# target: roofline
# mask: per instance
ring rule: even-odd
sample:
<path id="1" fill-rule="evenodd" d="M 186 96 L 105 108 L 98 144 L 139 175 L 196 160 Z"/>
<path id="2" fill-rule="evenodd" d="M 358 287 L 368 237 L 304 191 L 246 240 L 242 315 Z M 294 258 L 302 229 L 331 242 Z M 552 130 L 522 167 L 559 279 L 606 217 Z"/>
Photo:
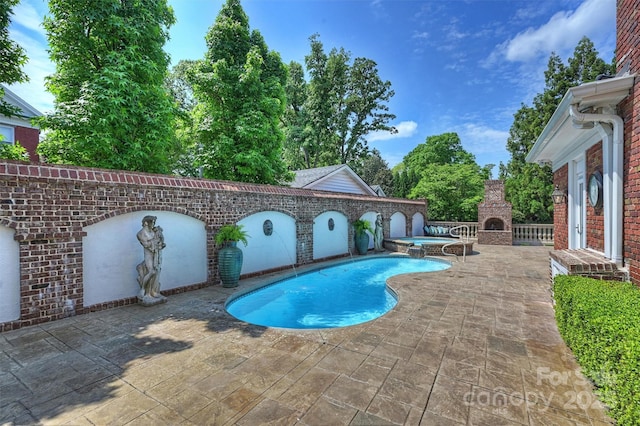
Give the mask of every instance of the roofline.
<path id="1" fill-rule="evenodd" d="M 552 145 L 559 145 L 568 143 L 568 141 L 560 140 L 555 137 L 561 129 L 571 125 L 570 110 L 571 105 L 578 105 L 578 110 L 583 111 L 590 108 L 609 107 L 614 107 L 627 97 L 637 74 L 627 75 L 583 84 L 568 89 L 557 108 L 526 157 L 526 162 L 553 162 L 554 158 L 542 158 L 544 149 Z"/>
<path id="2" fill-rule="evenodd" d="M 346 169 L 346 170 L 357 182 L 360 185 L 371 195 L 375 196 L 379 196 L 357 173 L 346 164 L 342 164 L 342 165 L 326 175 L 306 185 L 305 184 L 305 188 L 310 185 L 319 183 L 333 176 L 341 171 Z"/>
<path id="3" fill-rule="evenodd" d="M 23 116 L 26 118 L 30 118 L 43 116 L 43 114 L 25 101 L 9 89 L 6 85 L 0 84 L 0 85 L 4 91 L 4 97 L 9 100 L 20 108 L 22 112 L 29 114 Z"/>

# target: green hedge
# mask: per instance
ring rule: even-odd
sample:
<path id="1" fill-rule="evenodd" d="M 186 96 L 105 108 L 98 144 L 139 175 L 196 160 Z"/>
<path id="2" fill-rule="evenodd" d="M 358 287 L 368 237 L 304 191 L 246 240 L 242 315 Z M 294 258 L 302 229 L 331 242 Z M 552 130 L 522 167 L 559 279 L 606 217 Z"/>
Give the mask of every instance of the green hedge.
<path id="1" fill-rule="evenodd" d="M 575 276 L 560 275 L 555 277 L 554 288 L 556 318 L 561 335 L 573 352 L 582 368 L 584 374 L 596 384 L 602 401 L 610 407 L 610 415 L 621 425 L 640 425 L 640 289 L 631 283 L 604 281 Z"/>

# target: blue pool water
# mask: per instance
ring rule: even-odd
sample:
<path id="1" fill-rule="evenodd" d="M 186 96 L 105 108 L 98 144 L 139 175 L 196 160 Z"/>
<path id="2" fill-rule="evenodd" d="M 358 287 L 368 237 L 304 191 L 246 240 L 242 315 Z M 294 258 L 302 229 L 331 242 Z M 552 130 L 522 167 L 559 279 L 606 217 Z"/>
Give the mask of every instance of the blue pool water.
<path id="1" fill-rule="evenodd" d="M 236 318 L 256 325 L 300 329 L 341 327 L 358 324 L 372 320 L 386 313 L 396 305 L 397 299 L 387 286 L 386 281 L 389 277 L 403 273 L 440 271 L 450 267 L 450 263 L 436 259 L 417 259 L 400 256 L 375 257 L 343 263 L 272 283 L 231 300 L 226 304 L 227 311 Z"/>
<path id="2" fill-rule="evenodd" d="M 399 240 L 413 243 L 415 245 L 426 245 L 445 244 L 453 242 L 457 242 L 461 240 L 457 239 L 447 238 L 435 237 L 405 237 L 397 239 Z"/>

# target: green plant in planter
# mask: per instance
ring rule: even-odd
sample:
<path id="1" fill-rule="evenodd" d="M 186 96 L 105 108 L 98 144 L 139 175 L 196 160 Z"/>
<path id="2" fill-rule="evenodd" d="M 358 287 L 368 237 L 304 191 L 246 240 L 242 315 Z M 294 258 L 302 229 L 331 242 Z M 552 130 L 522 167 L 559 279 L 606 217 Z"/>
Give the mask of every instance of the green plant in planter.
<path id="1" fill-rule="evenodd" d="M 372 233 L 374 232 L 369 221 L 360 219 L 358 219 L 352 223 L 356 235 L 360 235 L 366 232 L 367 230 Z"/>
<path id="2" fill-rule="evenodd" d="M 367 253 L 370 239 L 369 234 L 365 231 L 374 232 L 369 221 L 361 219 L 359 219 L 351 223 L 354 229 L 354 233 L 355 245 L 357 252 L 362 255 Z"/>
<path id="3" fill-rule="evenodd" d="M 249 237 L 248 233 L 243 229 L 243 225 L 238 225 L 232 224 L 230 225 L 223 225 L 218 232 L 215 237 L 216 244 L 223 246 L 228 243 L 233 242 L 237 243 L 239 241 L 243 242 L 245 246 L 248 244 L 247 238 Z"/>
<path id="4" fill-rule="evenodd" d="M 246 247 L 248 235 L 243 229 L 243 225 L 237 225 L 233 224 L 222 226 L 215 237 L 216 244 L 223 247 L 218 251 L 218 260 L 219 274 L 224 287 L 237 287 L 242 267 L 243 259 L 243 253 L 241 249 L 237 247 L 237 242 L 242 241 Z"/>

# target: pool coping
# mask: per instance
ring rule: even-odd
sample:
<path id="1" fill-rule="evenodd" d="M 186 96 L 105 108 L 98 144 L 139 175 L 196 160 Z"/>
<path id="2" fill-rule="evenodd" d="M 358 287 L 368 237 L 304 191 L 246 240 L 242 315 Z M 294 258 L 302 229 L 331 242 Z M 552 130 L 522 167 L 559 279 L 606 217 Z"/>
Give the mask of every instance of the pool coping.
<path id="1" fill-rule="evenodd" d="M 384 245 L 385 249 L 401 253 L 406 253 L 412 256 L 418 257 L 449 256 L 464 256 L 473 254 L 473 245 L 475 240 L 469 239 L 469 240 L 439 237 L 426 237 L 429 238 L 440 238 L 444 241 L 454 240 L 443 244 L 417 244 L 407 241 L 399 239 L 384 239 Z M 446 246 L 448 252 L 446 255 L 442 253 L 442 248 Z M 415 236 L 417 239 L 421 236 Z"/>

